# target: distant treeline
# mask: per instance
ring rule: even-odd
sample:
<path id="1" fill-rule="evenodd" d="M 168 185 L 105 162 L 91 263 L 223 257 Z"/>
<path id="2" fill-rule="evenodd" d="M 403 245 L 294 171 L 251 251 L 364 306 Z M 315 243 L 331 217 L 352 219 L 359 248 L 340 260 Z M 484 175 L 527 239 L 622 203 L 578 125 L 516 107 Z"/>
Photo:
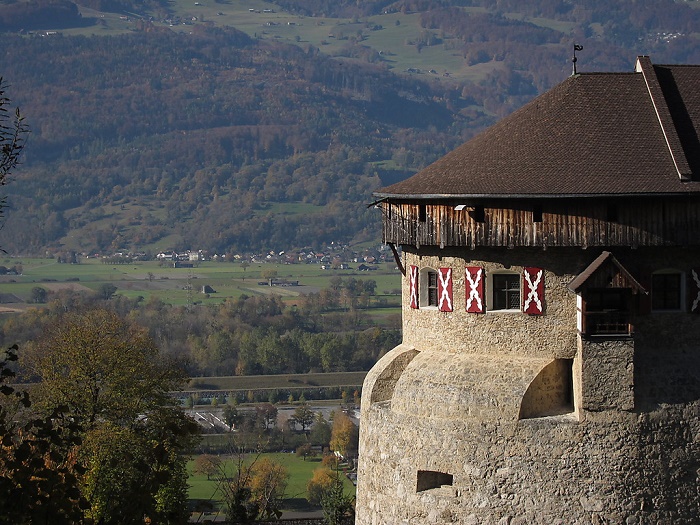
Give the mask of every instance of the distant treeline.
<path id="1" fill-rule="evenodd" d="M 44 306 L 4 318 L 0 327 L 0 344 L 7 346 L 18 342 L 21 347 L 31 344 L 62 312 L 106 306 L 146 327 L 163 353 L 182 363 L 190 376 L 214 376 L 353 371 L 369 370 L 378 358 L 400 342 L 399 318 L 393 319 L 393 329 L 376 327 L 363 309 L 372 282 L 350 279 L 335 288 L 324 289 L 319 293 L 301 297 L 295 306 L 286 306 L 278 296 L 246 297 L 228 301 L 217 307 L 174 307 L 154 298 L 148 301 L 101 293 L 84 293 L 68 290 L 49 292 Z"/>
<path id="2" fill-rule="evenodd" d="M 65 28 L 83 25 L 83 21 L 76 4 L 68 0 L 35 0 L 30 2 L 24 1 L 9 3 L 0 3 L 0 31 L 10 31 Z"/>

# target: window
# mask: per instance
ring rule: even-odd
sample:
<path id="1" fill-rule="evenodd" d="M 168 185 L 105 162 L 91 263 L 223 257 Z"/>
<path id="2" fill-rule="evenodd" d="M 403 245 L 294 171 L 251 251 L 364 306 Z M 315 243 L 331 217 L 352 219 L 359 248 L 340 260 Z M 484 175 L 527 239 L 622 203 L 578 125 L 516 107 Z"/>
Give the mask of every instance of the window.
<path id="1" fill-rule="evenodd" d="M 433 271 L 427 271 L 427 288 L 428 306 L 437 306 L 438 302 L 438 294 L 437 273 Z"/>
<path id="2" fill-rule="evenodd" d="M 631 314 L 629 305 L 631 290 L 626 288 L 602 288 L 587 290 L 584 297 L 585 307 L 585 323 L 584 330 L 587 335 L 629 335 L 632 329 L 631 322 Z"/>
<path id="3" fill-rule="evenodd" d="M 533 215 L 533 222 L 538 223 L 542 222 L 543 220 L 543 212 L 542 205 L 538 204 L 535 204 L 532 211 Z"/>
<path id="4" fill-rule="evenodd" d="M 492 275 L 492 295 L 491 310 L 519 310 L 521 305 L 520 292 L 520 275 L 515 273 L 500 273 Z"/>
<path id="5" fill-rule="evenodd" d="M 445 486 L 453 486 L 453 476 L 452 474 L 435 471 L 427 471 L 419 470 L 417 474 L 417 482 L 416 491 L 420 492 Z"/>
<path id="6" fill-rule="evenodd" d="M 652 311 L 678 311 L 682 310 L 683 300 L 683 273 L 675 271 L 663 271 L 652 274 Z"/>
<path id="7" fill-rule="evenodd" d="M 473 211 L 472 216 L 475 222 L 481 223 L 485 222 L 485 210 L 484 206 L 476 206 Z"/>
<path id="8" fill-rule="evenodd" d="M 438 273 L 432 269 L 423 269 L 421 272 L 419 298 L 421 307 L 438 307 Z"/>

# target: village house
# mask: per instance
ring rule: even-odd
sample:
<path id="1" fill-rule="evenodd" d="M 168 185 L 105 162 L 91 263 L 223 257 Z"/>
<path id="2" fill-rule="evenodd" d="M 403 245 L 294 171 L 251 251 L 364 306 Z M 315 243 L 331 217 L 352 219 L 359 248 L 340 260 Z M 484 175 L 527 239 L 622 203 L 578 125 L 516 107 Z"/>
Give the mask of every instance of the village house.
<path id="1" fill-rule="evenodd" d="M 639 57 L 633 72 L 574 75 L 412 177 L 375 193 L 383 216 L 383 240 L 391 247 L 402 274 L 403 341 L 372 368 L 363 385 L 356 524 L 481 524 L 700 523 L 700 196 L 700 66 L 654 65 L 648 57 Z"/>

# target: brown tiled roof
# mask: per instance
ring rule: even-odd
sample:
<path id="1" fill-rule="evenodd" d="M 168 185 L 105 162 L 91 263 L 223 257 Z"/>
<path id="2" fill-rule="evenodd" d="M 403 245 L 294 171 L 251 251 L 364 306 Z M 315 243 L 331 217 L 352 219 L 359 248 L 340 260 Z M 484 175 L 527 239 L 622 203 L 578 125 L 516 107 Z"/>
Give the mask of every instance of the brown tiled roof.
<path id="1" fill-rule="evenodd" d="M 683 150 L 691 170 L 697 176 L 700 172 L 700 66 L 653 66 L 661 82 L 661 86 L 676 128 L 680 137 Z"/>
<path id="2" fill-rule="evenodd" d="M 410 178 L 379 190 L 375 195 L 379 197 L 414 198 L 466 197 L 555 197 L 700 192 L 700 183 L 682 179 L 700 180 L 700 149 L 698 142 L 700 123 L 700 66 L 652 66 L 647 57 L 641 57 L 642 73 L 599 73 L 574 75 Z M 648 80 L 656 85 L 655 93 L 648 85 Z"/>

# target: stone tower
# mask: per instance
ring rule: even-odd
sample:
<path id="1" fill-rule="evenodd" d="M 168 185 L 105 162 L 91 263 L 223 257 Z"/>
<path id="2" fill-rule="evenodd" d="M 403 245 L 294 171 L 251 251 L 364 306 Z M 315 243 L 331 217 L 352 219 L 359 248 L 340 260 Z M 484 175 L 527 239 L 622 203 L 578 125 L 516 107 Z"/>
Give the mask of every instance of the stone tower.
<path id="1" fill-rule="evenodd" d="M 700 523 L 700 232 L 700 66 L 660 66 L 641 56 L 633 73 L 576 74 L 409 179 L 378 191 L 386 241 L 393 249 L 403 274 L 403 342 L 380 360 L 365 379 L 362 399 L 357 507 L 357 525 L 430 524 L 589 524 L 594 523 L 659 524 Z"/>

